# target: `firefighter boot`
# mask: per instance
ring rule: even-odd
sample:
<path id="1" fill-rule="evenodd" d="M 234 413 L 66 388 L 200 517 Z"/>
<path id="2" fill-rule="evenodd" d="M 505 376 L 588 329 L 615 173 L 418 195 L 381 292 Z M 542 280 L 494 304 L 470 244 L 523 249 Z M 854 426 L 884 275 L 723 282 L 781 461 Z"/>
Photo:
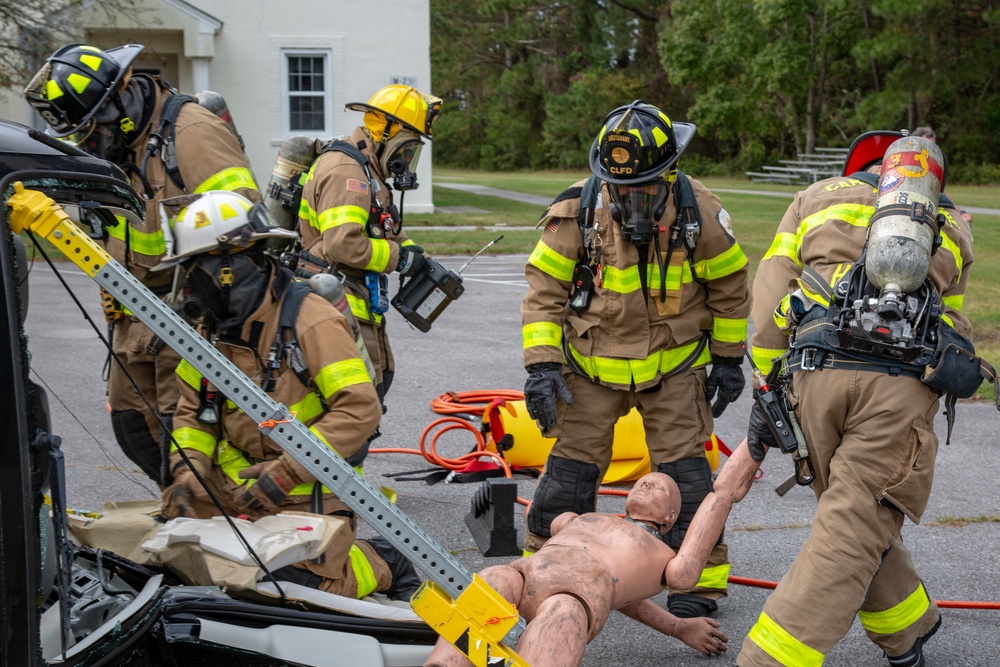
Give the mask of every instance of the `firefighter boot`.
<path id="1" fill-rule="evenodd" d="M 400 600 L 408 602 L 422 582 L 410 561 L 383 537 L 364 539 L 386 563 L 390 570 L 392 578 L 390 586 L 384 591 L 380 591 L 393 600 Z"/>
<path id="2" fill-rule="evenodd" d="M 925 667 L 926 663 L 922 650 L 923 645 L 936 633 L 941 624 L 941 617 L 928 633 L 917 639 L 914 644 L 907 652 L 900 656 L 894 657 L 886 656 L 890 667 Z"/>
<path id="3" fill-rule="evenodd" d="M 698 595 L 678 593 L 674 594 L 668 596 L 667 605 L 668 611 L 675 616 L 679 618 L 687 618 L 706 617 L 717 611 L 718 605 L 714 600 Z"/>

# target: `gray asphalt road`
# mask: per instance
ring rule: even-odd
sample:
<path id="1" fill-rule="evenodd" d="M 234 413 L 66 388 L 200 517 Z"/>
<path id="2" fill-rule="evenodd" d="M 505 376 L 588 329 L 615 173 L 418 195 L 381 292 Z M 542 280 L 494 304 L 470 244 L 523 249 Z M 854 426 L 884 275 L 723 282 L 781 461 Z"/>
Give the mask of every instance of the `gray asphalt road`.
<path id="1" fill-rule="evenodd" d="M 377 446 L 418 449 L 421 432 L 435 417 L 429 401 L 448 391 L 523 388 L 518 306 L 525 290 L 522 269 L 525 256 L 479 257 L 465 272 L 466 294 L 441 315 L 429 334 L 417 332 L 391 310 L 389 329 L 397 359 L 397 373 Z M 31 276 L 31 304 L 27 325 L 35 379 L 48 387 L 56 432 L 62 436 L 67 460 L 70 504 L 76 508 L 99 509 L 104 501 L 155 498 L 156 492 L 117 449 L 106 411 L 101 373 L 107 353 L 48 267 L 37 264 Z M 1000 516 L 996 430 L 1000 415 L 991 405 L 961 404 L 951 447 L 941 447 L 934 490 L 922 526 L 905 525 L 904 536 L 930 594 L 940 600 L 1000 601 L 1000 575 L 997 570 L 1000 523 L 976 521 L 960 527 L 933 524 L 950 517 Z M 772 454 L 764 464 L 764 475 L 746 499 L 733 510 L 727 530 L 733 576 L 777 580 L 792 561 L 808 531 L 816 503 L 810 490 L 798 487 L 781 499 L 772 490 L 792 472 L 789 459 Z M 712 660 L 617 614 L 587 650 L 584 665 L 732 665 L 740 644 L 756 619 L 768 592 L 761 588 L 733 585 L 717 616 L 730 638 L 730 654 Z M 374 454 L 365 467 L 370 481 L 389 485 L 399 493 L 399 506 L 471 570 L 511 559 L 482 557 L 463 520 L 477 485 L 394 481 L 386 475 L 430 468 L 418 455 Z M 929 665 L 983 667 L 1000 664 L 1000 611 L 945 610 L 943 627 L 926 648 Z M 869 643 L 856 623 L 824 664 L 836 667 L 866 667 L 886 664 L 879 650 Z M 718 420 L 717 432 L 724 441 L 735 446 L 744 433 L 751 400 L 745 395 Z M 64 262 L 60 270 L 103 332 L 96 284 Z M 444 455 L 462 454 L 475 446 L 471 434 L 449 433 L 439 443 Z M 603 496 L 598 507 L 604 511 L 621 511 L 621 500 Z M 534 481 L 519 481 L 520 496 L 530 497 Z M 816 590 L 816 615 L 823 617 L 824 591 Z M 523 517 L 520 511 L 514 513 L 519 536 L 523 538 Z M 443 263 L 455 269 L 465 258 L 446 258 Z M 937 431 L 944 434 L 943 417 Z"/>

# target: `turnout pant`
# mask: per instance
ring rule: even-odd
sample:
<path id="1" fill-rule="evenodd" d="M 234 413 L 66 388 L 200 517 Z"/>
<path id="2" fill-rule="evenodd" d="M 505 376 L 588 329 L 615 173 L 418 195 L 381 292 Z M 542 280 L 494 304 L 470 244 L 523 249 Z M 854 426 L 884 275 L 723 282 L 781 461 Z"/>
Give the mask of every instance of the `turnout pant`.
<path id="1" fill-rule="evenodd" d="M 581 513 L 596 510 L 596 492 L 611 461 L 616 421 L 635 407 L 641 415 L 653 471 L 680 468 L 682 476 L 705 478 L 690 486 L 699 497 L 687 503 L 675 527 L 683 535 L 700 501 L 711 489 L 711 475 L 704 444 L 710 437 L 714 426 L 704 389 L 706 374 L 704 368 L 688 370 L 666 379 L 657 387 L 643 391 L 610 389 L 564 368 L 562 374 L 574 396 L 573 405 L 558 401 L 557 425 L 547 434 L 556 438 L 529 512 L 525 551 L 536 552 L 551 536 L 549 529 L 552 519 L 567 510 Z M 729 571 L 727 545 L 720 540 L 711 553 L 698 585 L 693 589 L 671 593 L 693 593 L 712 599 L 724 598 Z M 681 489 L 683 502 L 686 483 L 676 479 Z"/>
<path id="2" fill-rule="evenodd" d="M 168 428 L 179 397 L 178 379 L 175 372 L 181 357 L 171 348 L 159 341 L 144 324 L 125 316 L 114 325 L 112 348 L 157 413 L 166 419 Z M 137 465 L 152 479 L 161 485 L 170 482 L 163 476 L 164 444 L 170 441 L 162 430 L 156 414 L 145 403 L 120 366 L 112 359 L 108 384 L 108 402 L 117 442 L 128 458 Z"/>
<path id="3" fill-rule="evenodd" d="M 932 424 L 939 403 L 935 393 L 915 378 L 873 372 L 827 369 L 793 374 L 792 397 L 817 475 L 813 487 L 819 502 L 812 529 L 795 561 L 767 600 L 759 618 L 744 641 L 736 663 L 741 667 L 764 666 L 811 667 L 821 665 L 824 657 L 849 630 L 856 613 L 869 638 L 891 657 L 900 656 L 936 625 L 941 615 L 917 574 L 899 533 L 905 516 L 918 524 L 930 494 L 938 442 Z"/>

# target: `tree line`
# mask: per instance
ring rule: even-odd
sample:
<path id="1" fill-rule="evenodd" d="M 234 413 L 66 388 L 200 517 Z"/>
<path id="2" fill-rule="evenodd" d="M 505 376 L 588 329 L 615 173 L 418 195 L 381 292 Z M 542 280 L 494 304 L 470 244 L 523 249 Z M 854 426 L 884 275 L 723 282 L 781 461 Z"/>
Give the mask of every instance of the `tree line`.
<path id="1" fill-rule="evenodd" d="M 435 160 L 440 164 L 496 170 L 586 167 L 588 151 L 607 112 L 638 98 L 661 107 L 672 119 L 696 123 L 699 134 L 683 158 L 687 169 L 704 175 L 737 173 L 822 146 L 847 146 L 864 130 L 933 127 L 949 160 L 951 181 L 971 183 L 1000 182 L 1000 0 L 506 0 L 430 0 L 433 92 L 446 100 L 435 130 Z"/>

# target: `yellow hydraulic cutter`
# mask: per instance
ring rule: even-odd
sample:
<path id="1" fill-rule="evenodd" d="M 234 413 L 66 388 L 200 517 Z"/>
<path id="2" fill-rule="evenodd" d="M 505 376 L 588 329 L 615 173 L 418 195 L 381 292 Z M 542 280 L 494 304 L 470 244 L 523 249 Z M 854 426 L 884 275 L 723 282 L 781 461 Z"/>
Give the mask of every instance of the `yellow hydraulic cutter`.
<path id="1" fill-rule="evenodd" d="M 528 666 L 513 650 L 525 626 L 514 607 L 478 577 L 469 572 L 418 526 L 293 416 L 285 405 L 276 402 L 126 270 L 74 222 L 57 203 L 42 192 L 28 189 L 18 180 L 7 200 L 10 228 L 17 234 L 26 230 L 45 238 L 213 383 L 243 411 L 261 425 L 261 432 L 282 444 L 283 448 L 379 533 L 403 553 L 430 579 L 415 592 L 411 604 L 419 616 L 478 665 Z"/>

